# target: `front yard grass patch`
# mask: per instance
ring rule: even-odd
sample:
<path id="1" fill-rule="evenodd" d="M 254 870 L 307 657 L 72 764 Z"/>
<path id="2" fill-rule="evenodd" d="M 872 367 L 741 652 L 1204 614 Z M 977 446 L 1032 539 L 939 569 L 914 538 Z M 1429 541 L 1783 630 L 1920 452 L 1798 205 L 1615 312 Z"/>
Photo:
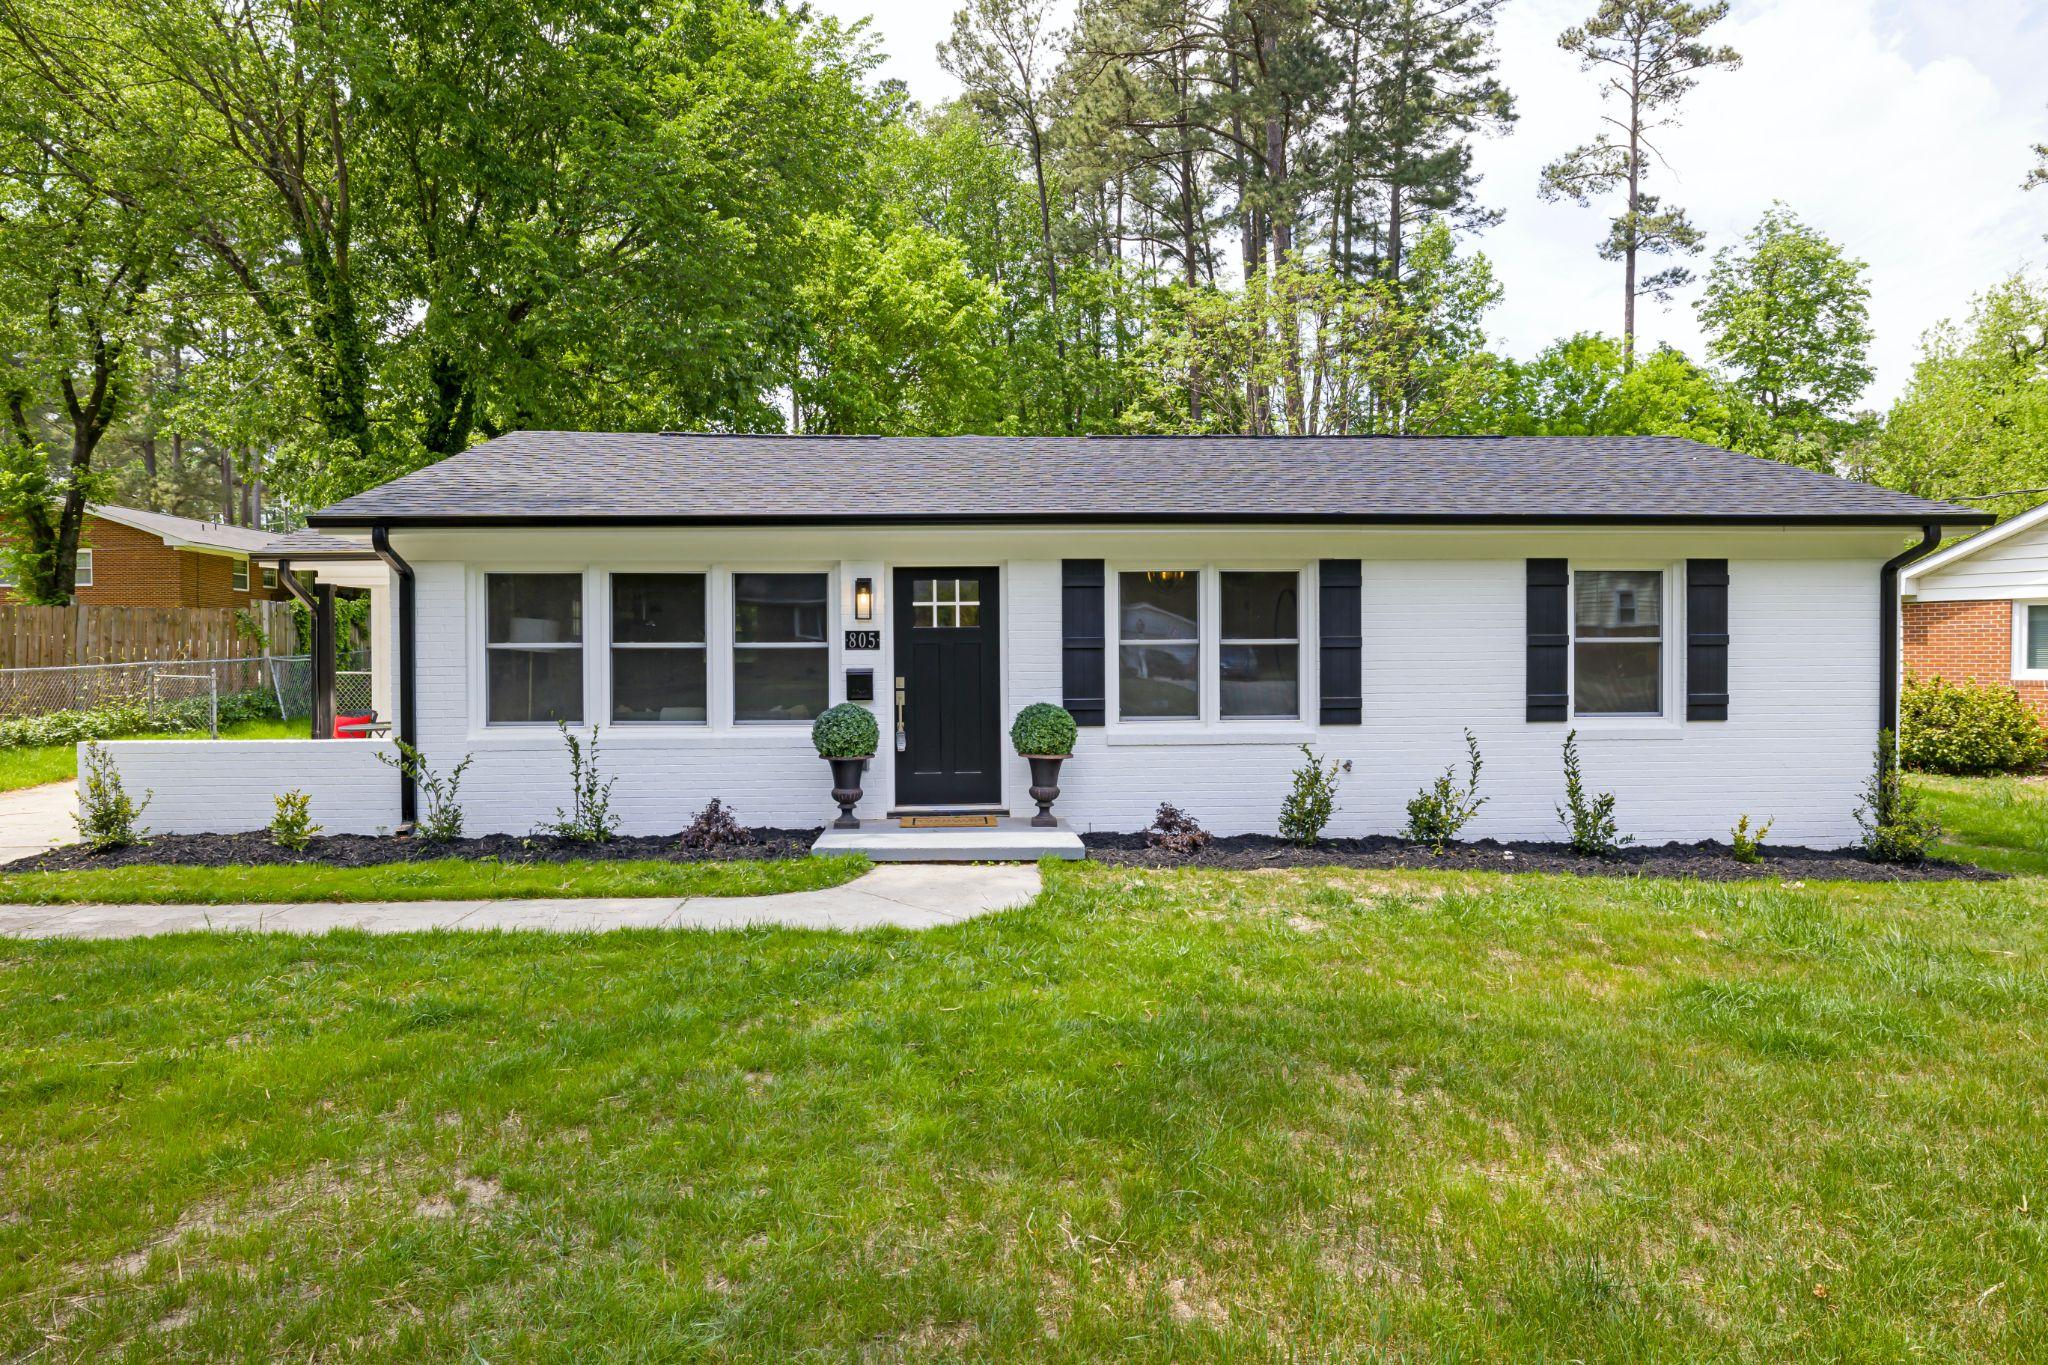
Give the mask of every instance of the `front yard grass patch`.
<path id="1" fill-rule="evenodd" d="M 839 884 L 865 872 L 870 864 L 858 856 L 702 862 L 594 860 L 518 863 L 453 858 L 362 867 L 328 867 L 315 864 L 207 867 L 183 867 L 146 864 L 52 872 L 0 873 L 0 903 L 55 904 L 203 904 L 353 902 L 545 898 L 745 896 L 819 889 Z"/>
<path id="2" fill-rule="evenodd" d="M 2048 874 L 2048 777 L 1999 777 L 1959 778 L 1917 775 L 1909 779 L 1925 798 L 1929 809 L 1943 825 L 1944 839 L 1936 850 L 1940 855 L 2011 873 Z"/>
<path id="3" fill-rule="evenodd" d="M 923 933 L 625 932 L 601 935 L 218 936 L 0 945 L 0 1356 L 45 1359 L 283 1358 L 1060 1360 L 1383 1359 L 2029 1360 L 2048 1337 L 2047 883 L 1787 884 L 1301 869 L 1269 873 L 1146 870 L 1053 865 L 1033 906 Z"/>

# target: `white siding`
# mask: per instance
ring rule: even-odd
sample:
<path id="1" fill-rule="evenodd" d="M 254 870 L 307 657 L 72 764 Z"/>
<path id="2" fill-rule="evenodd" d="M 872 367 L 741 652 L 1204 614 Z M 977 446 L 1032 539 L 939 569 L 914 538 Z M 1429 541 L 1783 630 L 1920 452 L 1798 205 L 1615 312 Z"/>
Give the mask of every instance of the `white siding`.
<path id="1" fill-rule="evenodd" d="M 2048 601 L 2048 520 L 2041 520 L 1985 547 L 1911 577 L 1906 594 L 1920 601 L 2019 600 Z"/>
<path id="2" fill-rule="evenodd" d="M 151 798 L 141 821 L 151 832 L 169 834 L 246 831 L 266 827 L 274 816 L 276 796 L 292 789 L 309 795 L 312 818 L 328 833 L 374 833 L 394 829 L 399 822 L 400 778 L 395 770 L 377 761 L 377 753 L 396 753 L 389 743 L 366 740 L 315 741 L 311 740 L 151 740 L 147 741 L 103 741 L 129 795 L 138 801 Z M 79 745 L 82 771 L 85 745 Z"/>
<path id="3" fill-rule="evenodd" d="M 1877 711 L 1879 565 L 1905 542 L 1894 532 L 1786 531 L 1367 531 L 1133 529 L 989 530 L 404 532 L 393 539 L 418 572 L 419 743 L 437 769 L 475 754 L 462 794 L 472 831 L 528 832 L 568 800 L 568 768 L 553 729 L 507 730 L 481 724 L 476 574 L 481 567 L 831 566 L 842 619 L 834 622 L 833 699 L 847 666 L 873 667 L 885 749 L 869 773 L 862 815 L 876 818 L 892 804 L 891 567 L 1000 564 L 1003 577 L 1004 721 L 1026 702 L 1060 699 L 1060 558 L 1298 565 L 1333 557 L 1364 559 L 1365 725 L 1322 729 L 1314 725 L 1313 634 L 1304 639 L 1305 702 L 1311 720 L 1293 725 L 1084 729 L 1079 754 L 1065 767 L 1059 812 L 1081 829 L 1142 829 L 1162 799 L 1188 808 L 1216 832 L 1271 831 L 1302 741 L 1351 762 L 1333 834 L 1396 832 L 1408 797 L 1463 752 L 1461 729 L 1472 727 L 1485 751 L 1484 806 L 1472 836 L 1556 838 L 1564 726 L 1524 722 L 1524 560 L 1537 555 L 1671 568 L 1690 555 L 1731 560 L 1730 720 L 1722 723 L 1585 723 L 1579 727 L 1588 781 L 1618 794 L 1621 829 L 1643 840 L 1722 838 L 1740 813 L 1776 821 L 1773 840 L 1833 846 L 1856 838 L 1852 813 L 1871 758 Z M 674 832 L 715 795 L 751 824 L 814 827 L 831 817 L 826 766 L 812 754 L 805 729 L 720 726 L 720 655 L 714 639 L 711 727 L 603 730 L 602 749 L 615 809 L 628 833 Z M 840 653 L 855 575 L 874 577 L 881 651 Z M 588 715 L 602 716 L 601 612 L 585 608 L 593 643 L 585 674 Z M 1028 811 L 1026 764 L 1008 760 L 1005 799 L 1012 811 Z M 1667 649 L 1683 654 L 1683 620 L 1667 625 Z M 1304 580 L 1305 629 L 1314 612 L 1313 577 Z M 1669 703 L 1682 716 L 1682 680 Z"/>

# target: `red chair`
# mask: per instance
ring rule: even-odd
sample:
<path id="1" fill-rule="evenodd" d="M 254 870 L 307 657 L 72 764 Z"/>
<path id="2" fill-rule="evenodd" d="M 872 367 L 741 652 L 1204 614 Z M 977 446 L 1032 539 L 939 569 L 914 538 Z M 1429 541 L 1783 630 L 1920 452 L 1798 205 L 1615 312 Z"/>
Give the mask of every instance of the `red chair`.
<path id="1" fill-rule="evenodd" d="M 335 719 L 334 734 L 335 738 L 369 738 L 377 721 L 374 712 L 359 715 L 338 715 Z"/>

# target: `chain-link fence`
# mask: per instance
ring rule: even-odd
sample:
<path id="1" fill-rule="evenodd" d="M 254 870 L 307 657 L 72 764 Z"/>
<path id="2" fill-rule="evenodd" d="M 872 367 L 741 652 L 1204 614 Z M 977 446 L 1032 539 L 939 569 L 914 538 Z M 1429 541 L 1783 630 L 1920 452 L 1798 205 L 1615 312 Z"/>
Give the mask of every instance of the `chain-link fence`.
<path id="1" fill-rule="evenodd" d="M 261 655 L 213 659 L 0 669 L 0 720 L 120 705 L 140 705 L 150 716 L 174 706 L 185 712 L 201 702 L 215 732 L 221 710 L 270 712 L 295 720 L 311 716 L 311 661 L 308 655 Z M 338 714 L 360 714 L 370 711 L 370 657 L 366 649 L 339 655 L 335 706 Z M 224 705 L 240 698 L 242 706 Z"/>

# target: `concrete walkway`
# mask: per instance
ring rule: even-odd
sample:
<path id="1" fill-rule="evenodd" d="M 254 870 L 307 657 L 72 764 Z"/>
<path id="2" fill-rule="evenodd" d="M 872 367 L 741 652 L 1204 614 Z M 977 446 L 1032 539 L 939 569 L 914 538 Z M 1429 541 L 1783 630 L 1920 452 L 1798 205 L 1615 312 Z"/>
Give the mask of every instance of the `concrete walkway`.
<path id="1" fill-rule="evenodd" d="M 881 866 L 849 883 L 822 890 L 749 897 L 636 898 L 217 905 L 138 905 L 0 906 L 0 938 L 125 938 L 181 932 L 245 930 L 317 934 L 340 928 L 391 934 L 438 929 L 516 929 L 579 933 L 624 928 L 722 929 L 758 925 L 799 928 L 853 930 L 887 926 L 922 930 L 1025 904 L 1039 893 L 1042 879 L 1036 866 Z"/>
<path id="2" fill-rule="evenodd" d="M 77 810 L 77 783 L 68 781 L 0 792 L 0 865 L 44 852 L 57 845 L 75 842 L 79 836 L 73 818 Z"/>

